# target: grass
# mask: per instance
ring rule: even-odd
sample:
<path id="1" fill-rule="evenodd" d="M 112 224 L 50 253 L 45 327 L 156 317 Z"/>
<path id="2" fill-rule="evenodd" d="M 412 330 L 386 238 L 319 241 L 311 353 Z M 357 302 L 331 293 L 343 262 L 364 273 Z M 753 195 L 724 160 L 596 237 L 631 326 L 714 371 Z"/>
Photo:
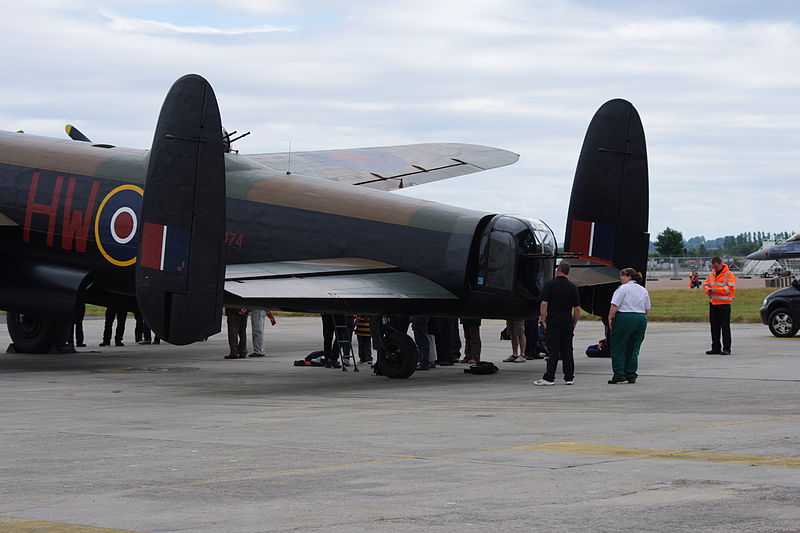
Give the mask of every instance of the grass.
<path id="1" fill-rule="evenodd" d="M 650 295 L 652 308 L 649 315 L 650 321 L 675 322 L 704 322 L 708 320 L 708 299 L 702 291 L 685 289 L 650 290 Z M 732 305 L 731 322 L 748 323 L 760 323 L 759 310 L 764 298 L 776 289 L 770 288 L 750 288 L 737 290 L 735 301 Z M 106 308 L 99 306 L 87 305 L 86 316 L 103 316 Z M 303 313 L 293 313 L 273 312 L 277 316 L 316 316 Z M 584 313 L 583 318 L 591 319 L 595 317 Z"/>
<path id="2" fill-rule="evenodd" d="M 700 290 L 676 289 L 650 291 L 651 304 L 652 308 L 649 315 L 650 321 L 683 322 L 704 322 L 708 320 L 708 297 Z M 731 322 L 746 323 L 761 323 L 759 310 L 765 297 L 776 289 L 770 288 L 750 288 L 736 290 L 736 298 L 731 307 Z"/>

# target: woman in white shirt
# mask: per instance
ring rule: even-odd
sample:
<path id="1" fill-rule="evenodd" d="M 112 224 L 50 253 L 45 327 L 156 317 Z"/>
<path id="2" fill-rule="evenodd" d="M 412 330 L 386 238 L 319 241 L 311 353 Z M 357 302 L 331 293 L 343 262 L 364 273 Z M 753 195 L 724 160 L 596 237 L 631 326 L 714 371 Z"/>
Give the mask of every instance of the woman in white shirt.
<path id="1" fill-rule="evenodd" d="M 620 273 L 620 280 L 622 284 L 613 294 L 608 319 L 609 326 L 611 330 L 611 350 L 613 377 L 607 382 L 611 384 L 624 383 L 635 383 L 637 378 L 638 358 L 640 347 L 644 338 L 647 325 L 647 314 L 651 306 L 648 291 L 640 284 L 643 280 L 641 274 L 633 268 L 624 268 Z"/>

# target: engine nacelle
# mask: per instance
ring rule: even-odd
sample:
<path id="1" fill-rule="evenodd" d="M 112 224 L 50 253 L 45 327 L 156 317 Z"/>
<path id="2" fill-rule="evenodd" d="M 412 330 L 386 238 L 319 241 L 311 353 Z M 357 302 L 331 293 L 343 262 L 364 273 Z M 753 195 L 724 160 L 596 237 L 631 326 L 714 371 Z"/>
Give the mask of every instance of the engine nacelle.
<path id="1" fill-rule="evenodd" d="M 88 286 L 90 273 L 85 270 L 32 260 L 5 256 L 0 259 L 0 309 L 25 314 L 45 317 L 63 321 L 74 321 L 81 291 Z"/>

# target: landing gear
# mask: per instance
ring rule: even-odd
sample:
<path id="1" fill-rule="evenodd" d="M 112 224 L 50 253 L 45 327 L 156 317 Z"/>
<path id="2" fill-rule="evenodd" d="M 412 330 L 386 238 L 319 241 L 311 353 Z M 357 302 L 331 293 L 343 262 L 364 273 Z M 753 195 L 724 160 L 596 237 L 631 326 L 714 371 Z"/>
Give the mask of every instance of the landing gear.
<path id="1" fill-rule="evenodd" d="M 65 338 L 65 322 L 34 315 L 27 315 L 9 311 L 7 315 L 7 327 L 14 346 L 17 352 L 26 353 L 48 353 L 53 346 L 61 346 Z"/>
<path id="2" fill-rule="evenodd" d="M 418 354 L 416 345 L 412 339 L 408 335 L 387 326 L 383 326 L 384 329 L 381 335 L 381 347 L 378 351 L 377 360 L 377 365 L 380 373 L 387 377 L 395 379 L 404 379 L 409 377 L 416 371 L 417 357 Z"/>

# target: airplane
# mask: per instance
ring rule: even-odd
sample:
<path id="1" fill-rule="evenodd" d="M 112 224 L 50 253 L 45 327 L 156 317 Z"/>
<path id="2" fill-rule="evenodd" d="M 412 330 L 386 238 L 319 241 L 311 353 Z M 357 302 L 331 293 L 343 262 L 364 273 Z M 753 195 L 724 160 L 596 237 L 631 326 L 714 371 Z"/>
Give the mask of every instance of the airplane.
<path id="1" fill-rule="evenodd" d="M 758 260 L 768 260 L 791 259 L 800 258 L 800 232 L 794 234 L 786 240 L 768 247 L 758 250 L 746 256 L 747 259 Z"/>
<path id="2" fill-rule="evenodd" d="M 563 253 L 558 253 L 556 239 L 548 225 L 536 218 L 471 210 L 393 194 L 392 190 L 515 163 L 519 156 L 506 150 L 478 145 L 445 143 L 304 152 L 242 155 L 231 148 L 212 86 L 202 77 L 191 73 L 176 80 L 164 100 L 150 151 L 94 143 L 76 129 L 67 140 L 0 131 L 0 308 L 8 311 L 8 330 L 17 352 L 44 353 L 60 343 L 79 306 L 85 303 L 139 310 L 156 335 L 175 345 L 188 344 L 220 332 L 222 306 L 343 314 L 354 313 L 380 316 L 379 368 L 387 378 L 407 378 L 416 370 L 416 348 L 409 335 L 389 328 L 386 316 L 393 314 L 521 319 L 536 316 L 541 285 L 553 277 L 556 261 L 566 258 L 574 265 L 570 278 L 578 285 L 584 310 L 604 316 L 621 267 L 633 267 L 645 274 L 648 243 L 648 174 L 644 132 L 637 110 L 626 100 L 614 99 L 601 106 L 589 125 L 574 178 Z M 532 181 L 526 193 L 535 203 L 537 186 Z"/>

